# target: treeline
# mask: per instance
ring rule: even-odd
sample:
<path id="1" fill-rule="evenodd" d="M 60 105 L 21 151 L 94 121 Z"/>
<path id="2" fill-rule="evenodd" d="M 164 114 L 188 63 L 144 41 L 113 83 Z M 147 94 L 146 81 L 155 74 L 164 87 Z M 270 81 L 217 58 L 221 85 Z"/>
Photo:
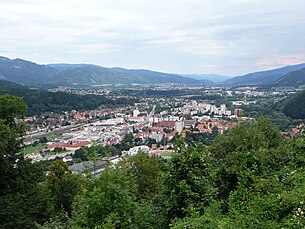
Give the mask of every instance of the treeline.
<path id="1" fill-rule="evenodd" d="M 280 101 L 276 102 L 272 99 L 268 100 L 263 100 L 259 101 L 255 104 L 242 106 L 241 108 L 245 111 L 245 116 L 258 117 L 259 115 L 263 115 L 267 117 L 282 130 L 286 130 L 297 125 L 300 119 L 305 119 L 305 91 L 303 90 L 294 95 L 288 97 Z"/>
<path id="2" fill-rule="evenodd" d="M 38 163 L 33 164 L 19 155 L 21 136 L 24 132 L 22 125 L 16 125 L 16 120 L 22 118 L 25 106 L 17 97 L 6 96 L 0 98 L 0 164 L 1 174 L 0 185 L 0 223 L 3 228 L 154 228 L 283 228 L 302 228 L 305 224 L 305 188 L 305 137 L 301 136 L 292 140 L 286 140 L 279 134 L 279 130 L 263 117 L 256 121 L 246 122 L 217 137 L 207 148 L 199 143 L 187 146 L 184 138 L 177 138 L 175 144 L 175 153 L 169 161 L 156 157 L 150 157 L 143 153 L 124 158 L 114 168 L 110 163 L 99 176 L 90 175 L 84 176 L 72 174 L 65 163 L 59 160 L 47 168 L 48 172 Z M 96 151 L 92 150 L 90 154 L 92 161 L 96 161 Z"/>
<path id="3" fill-rule="evenodd" d="M 29 89 L 25 87 L 15 86 L 10 86 L 2 85 L 0 88 L 0 94 L 4 94 L 8 93 L 13 95 L 23 97 L 28 106 L 28 115 L 35 115 L 40 114 L 46 112 L 50 112 L 61 113 L 64 111 L 76 110 L 80 111 L 96 109 L 100 106 L 111 107 L 126 105 L 132 105 L 137 100 L 131 99 L 126 99 L 122 98 L 118 99 L 109 99 L 103 96 L 99 95 L 78 95 L 69 93 L 59 92 L 50 92 L 45 90 Z"/>

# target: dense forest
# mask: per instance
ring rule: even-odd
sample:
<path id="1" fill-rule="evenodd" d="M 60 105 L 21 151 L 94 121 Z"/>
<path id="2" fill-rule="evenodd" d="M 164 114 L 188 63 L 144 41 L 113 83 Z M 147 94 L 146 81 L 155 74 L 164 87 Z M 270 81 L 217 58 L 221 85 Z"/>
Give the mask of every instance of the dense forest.
<path id="1" fill-rule="evenodd" d="M 17 96 L 23 97 L 25 101 L 28 106 L 28 115 L 32 115 L 39 114 L 46 112 L 50 112 L 61 113 L 64 111 L 76 110 L 81 111 L 86 110 L 90 110 L 98 108 L 99 106 L 112 107 L 120 105 L 133 105 L 136 101 L 132 99 L 126 99 L 122 98 L 114 100 L 105 97 L 100 95 L 79 95 L 61 92 L 50 92 L 45 90 L 29 89 L 28 87 L 22 86 L 9 82 L 5 81 L 1 81 L 0 88 L 0 95 L 8 93 Z"/>
<path id="2" fill-rule="evenodd" d="M 301 136 L 292 140 L 285 139 L 279 134 L 279 130 L 265 118 L 260 118 L 256 121 L 246 122 L 217 137 L 208 147 L 199 143 L 186 147 L 184 138 L 177 138 L 175 144 L 175 152 L 170 161 L 140 153 L 134 156 L 123 158 L 121 162 L 114 166 L 109 165 L 99 176 L 90 175 L 84 176 L 71 173 L 66 164 L 61 159 L 46 167 L 39 163 L 32 164 L 29 160 L 24 159 L 20 152 L 22 145 L 22 136 L 25 132 L 25 128 L 20 121 L 25 114 L 26 106 L 21 98 L 8 95 L 0 96 L 0 224 L 4 228 L 178 228 L 302 228 L 305 224 L 304 212 L 305 208 L 305 137 Z"/>
<path id="3" fill-rule="evenodd" d="M 281 102 L 281 104 L 280 104 L 284 113 L 288 116 L 295 119 L 305 119 L 305 91 L 303 90 L 292 96 L 288 98 Z"/>

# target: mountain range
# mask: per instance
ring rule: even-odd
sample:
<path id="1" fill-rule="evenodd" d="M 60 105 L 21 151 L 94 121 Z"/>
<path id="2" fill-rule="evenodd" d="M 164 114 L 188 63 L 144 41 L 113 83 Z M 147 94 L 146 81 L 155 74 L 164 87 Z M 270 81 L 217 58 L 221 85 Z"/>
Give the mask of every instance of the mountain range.
<path id="1" fill-rule="evenodd" d="M 287 82 L 287 78 L 294 78 L 294 75 L 299 73 L 297 72 L 305 68 L 305 64 L 300 64 L 296 65 L 293 65 L 275 69 L 272 70 L 256 72 L 247 74 L 242 76 L 238 76 L 223 82 L 227 85 L 234 86 L 242 86 L 261 85 L 282 86 L 293 86 L 290 83 L 295 84 L 295 80 L 291 79 L 289 84 L 286 85 L 282 85 L 278 83 L 281 78 L 286 78 L 285 82 Z M 303 75 L 303 78 L 305 82 L 305 75 Z"/>
<path id="2" fill-rule="evenodd" d="M 268 85 L 269 86 L 297 86 L 305 84 L 305 64 L 293 65 L 266 71 L 255 72 L 240 76 L 234 77 L 212 74 L 173 74 L 147 70 L 143 69 L 128 69 L 116 67 L 112 68 L 108 68 L 90 64 L 53 64 L 41 65 L 28 61 L 20 59 L 10 59 L 6 57 L 0 57 L 0 79 L 25 85 L 41 85 L 62 86 L 85 85 L 114 84 L 151 84 L 166 83 L 206 85 L 224 85 L 237 87 L 238 86 Z"/>
<path id="3" fill-rule="evenodd" d="M 190 84 L 202 84 L 202 82 L 198 80 L 181 76 L 180 75 L 144 70 L 130 70 L 122 68 L 107 68 L 95 65 L 87 64 L 58 64 L 40 65 L 29 61 L 18 59 L 11 60 L 11 59 L 4 57 L 0 57 L 0 79 L 27 85 L 44 85 L 49 84 L 58 86 L 59 85 L 71 86 L 72 85 L 86 85 L 109 84 L 128 84 L 132 83 L 139 84 L 173 83 Z"/>
<path id="4" fill-rule="evenodd" d="M 275 82 L 275 85 L 278 86 L 295 86 L 295 87 L 300 85 L 304 85 L 305 83 L 305 68 L 302 69 L 297 71 L 295 71 L 291 72 L 283 76 Z"/>

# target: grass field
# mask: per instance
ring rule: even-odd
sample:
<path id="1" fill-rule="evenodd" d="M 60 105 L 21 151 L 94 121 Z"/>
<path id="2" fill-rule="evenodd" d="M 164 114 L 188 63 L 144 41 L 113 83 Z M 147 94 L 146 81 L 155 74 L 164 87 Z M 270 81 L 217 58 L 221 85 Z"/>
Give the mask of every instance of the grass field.
<path id="1" fill-rule="evenodd" d="M 165 159 L 171 159 L 171 154 L 170 156 L 166 156 L 162 155 L 161 157 Z"/>
<path id="2" fill-rule="evenodd" d="M 171 152 L 163 154 L 160 156 L 165 159 L 171 159 L 173 153 Z"/>
<path id="3" fill-rule="evenodd" d="M 28 154 L 32 153 L 36 151 L 39 151 L 43 149 L 48 145 L 45 144 L 43 145 L 39 145 L 32 147 L 34 146 L 29 146 L 23 149 L 22 152 L 24 154 Z"/>
<path id="4" fill-rule="evenodd" d="M 167 153 L 162 154 L 162 156 L 172 156 L 173 153 L 171 152 Z"/>

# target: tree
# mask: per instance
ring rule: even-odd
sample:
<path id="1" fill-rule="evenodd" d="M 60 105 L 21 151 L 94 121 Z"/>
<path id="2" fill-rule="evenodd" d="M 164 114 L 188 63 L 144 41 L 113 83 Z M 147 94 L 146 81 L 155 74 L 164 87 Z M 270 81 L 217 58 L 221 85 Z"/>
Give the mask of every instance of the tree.
<path id="1" fill-rule="evenodd" d="M 271 150 L 275 150 L 283 143 L 283 139 L 278 130 L 271 122 L 266 119 L 261 117 L 257 121 L 245 122 L 238 126 L 230 130 L 224 135 L 220 135 L 215 141 L 215 142 L 209 149 L 213 156 L 214 171 L 217 171 L 219 180 L 217 182 L 219 186 L 219 193 L 222 198 L 228 197 L 229 193 L 236 188 L 237 184 L 242 180 L 244 176 L 252 174 L 252 172 L 259 173 L 267 171 L 267 165 L 269 169 L 278 167 L 277 163 L 282 159 L 280 153 L 276 154 Z"/>
<path id="2" fill-rule="evenodd" d="M 176 152 L 172 157 L 172 159 L 167 163 L 165 173 L 163 173 L 162 181 L 162 188 L 165 201 L 165 207 L 168 211 L 169 219 L 171 220 L 177 217 L 183 217 L 192 214 L 193 211 L 203 212 L 205 207 L 207 207 L 217 193 L 211 178 L 213 172 L 208 170 L 211 159 L 207 151 L 203 147 L 185 148 L 183 143 L 175 146 Z"/>
<path id="3" fill-rule="evenodd" d="M 20 171 L 21 166 L 29 164 L 26 160 L 24 160 L 23 156 L 19 153 L 22 147 L 22 137 L 25 132 L 25 127 L 19 119 L 23 118 L 26 107 L 22 99 L 9 95 L 0 96 L 0 159 L 0 194 L 6 194 L 18 189 L 18 185 L 15 179 Z"/>
<path id="4" fill-rule="evenodd" d="M 73 174 L 71 172 L 68 168 L 67 164 L 61 160 L 56 160 L 51 166 L 47 178 L 47 183 L 48 187 L 51 191 L 54 201 L 55 205 L 55 209 L 58 213 L 62 213 L 70 215 L 72 210 L 72 204 L 75 197 L 82 189 L 83 183 L 84 183 L 83 179 L 81 175 Z"/>
<path id="5" fill-rule="evenodd" d="M 44 136 L 40 138 L 39 139 L 39 143 L 47 143 L 48 141 L 48 139 Z"/>
<path id="6" fill-rule="evenodd" d="M 50 202 L 50 197 L 45 189 L 41 188 L 40 182 L 44 180 L 44 172 L 42 167 L 39 163 L 33 164 L 28 160 L 26 160 L 20 152 L 22 148 L 22 137 L 25 133 L 25 125 L 23 124 L 21 119 L 23 118 L 26 111 L 26 106 L 22 99 L 11 95 L 0 96 L 0 184 L 0 223 L 3 228 L 33 228 L 35 222 L 45 222 L 52 213 L 52 208 L 46 203 Z"/>
<path id="7" fill-rule="evenodd" d="M 160 158 L 156 157 L 151 157 L 143 152 L 139 152 L 135 155 L 127 158 L 122 162 L 118 165 L 125 169 L 128 176 L 133 180 L 137 187 L 136 192 L 138 198 L 142 198 L 146 197 L 150 199 L 157 193 L 158 176 L 160 175 L 161 171 L 162 162 Z"/>
<path id="8" fill-rule="evenodd" d="M 9 127 L 13 129 L 19 134 L 24 134 L 25 132 L 25 126 L 20 123 L 16 123 L 17 119 L 23 119 L 25 114 L 27 111 L 27 107 L 22 98 L 6 94 L 7 95 L 4 95 L 0 96 L 0 119 L 4 121 Z"/>
<path id="9" fill-rule="evenodd" d="M 94 228 L 98 226 L 102 228 L 131 228 L 132 220 L 132 215 L 134 207 L 134 187 L 130 180 L 128 180 L 122 170 L 106 168 L 100 176 L 87 186 L 85 191 L 79 196 L 74 205 L 73 218 L 72 220 L 75 227 Z"/>

